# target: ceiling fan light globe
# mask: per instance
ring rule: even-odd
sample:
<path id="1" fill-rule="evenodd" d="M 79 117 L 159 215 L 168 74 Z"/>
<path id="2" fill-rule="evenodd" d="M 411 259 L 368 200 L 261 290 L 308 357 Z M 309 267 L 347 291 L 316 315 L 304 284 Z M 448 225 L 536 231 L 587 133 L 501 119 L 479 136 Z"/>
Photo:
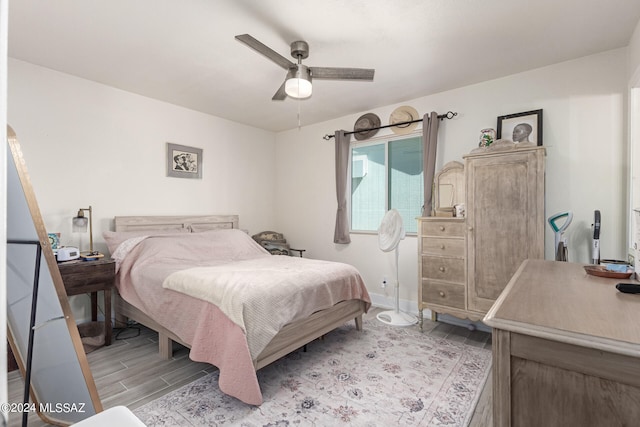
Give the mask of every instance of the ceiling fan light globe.
<path id="1" fill-rule="evenodd" d="M 288 73 L 285 83 L 285 93 L 290 97 L 298 99 L 303 99 L 311 96 L 312 92 L 311 74 L 309 68 L 299 63 L 295 68 L 291 68 Z"/>
<path id="2" fill-rule="evenodd" d="M 311 82 L 307 80 L 302 78 L 298 78 L 294 77 L 287 80 L 285 84 L 285 91 L 287 95 L 293 98 L 302 99 L 310 97 L 312 93 L 312 86 Z"/>

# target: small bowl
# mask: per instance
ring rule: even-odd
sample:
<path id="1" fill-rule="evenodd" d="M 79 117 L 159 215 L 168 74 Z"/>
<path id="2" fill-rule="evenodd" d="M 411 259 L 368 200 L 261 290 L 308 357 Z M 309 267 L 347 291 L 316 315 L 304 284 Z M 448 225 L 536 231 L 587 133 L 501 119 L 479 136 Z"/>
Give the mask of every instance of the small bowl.
<path id="1" fill-rule="evenodd" d="M 630 278 L 633 273 L 633 271 L 622 272 L 618 272 L 612 271 L 607 270 L 605 266 L 588 265 L 583 267 L 587 274 L 600 277 L 619 279 L 626 279 Z"/>

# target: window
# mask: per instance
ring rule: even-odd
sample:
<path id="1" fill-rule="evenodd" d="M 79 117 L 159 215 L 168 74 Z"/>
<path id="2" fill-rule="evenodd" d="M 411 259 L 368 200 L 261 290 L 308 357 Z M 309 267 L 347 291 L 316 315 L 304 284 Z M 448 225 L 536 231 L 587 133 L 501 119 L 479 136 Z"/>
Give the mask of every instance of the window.
<path id="1" fill-rule="evenodd" d="M 422 144 L 421 136 L 366 144 L 353 144 L 351 150 L 351 231 L 376 231 L 386 211 L 393 208 L 397 209 L 403 218 L 404 226 L 407 233 L 416 233 L 417 227 L 416 217 L 421 216 L 423 202 L 423 185 Z"/>

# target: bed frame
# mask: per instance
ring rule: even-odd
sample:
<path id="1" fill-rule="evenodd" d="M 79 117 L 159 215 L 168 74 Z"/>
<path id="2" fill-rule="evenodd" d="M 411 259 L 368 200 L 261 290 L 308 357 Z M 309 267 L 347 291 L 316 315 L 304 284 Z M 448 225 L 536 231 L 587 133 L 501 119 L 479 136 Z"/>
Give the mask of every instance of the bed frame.
<path id="1" fill-rule="evenodd" d="M 351 320 L 355 320 L 357 330 L 362 331 L 362 316 L 366 311 L 366 302 L 359 300 L 349 300 L 338 303 L 331 308 L 313 313 L 308 318 L 293 322 L 287 325 L 275 336 L 254 362 L 254 366 L 257 370 L 275 361 Z M 165 230 L 186 229 L 197 231 L 238 228 L 238 215 L 209 215 L 207 216 L 125 216 L 115 217 L 115 231 Z M 131 319 L 159 333 L 159 352 L 162 358 L 168 359 L 172 357 L 174 341 L 184 346 L 189 347 L 172 332 L 160 325 L 140 310 L 123 300 L 116 291 L 115 307 L 116 321 L 121 322 Z"/>

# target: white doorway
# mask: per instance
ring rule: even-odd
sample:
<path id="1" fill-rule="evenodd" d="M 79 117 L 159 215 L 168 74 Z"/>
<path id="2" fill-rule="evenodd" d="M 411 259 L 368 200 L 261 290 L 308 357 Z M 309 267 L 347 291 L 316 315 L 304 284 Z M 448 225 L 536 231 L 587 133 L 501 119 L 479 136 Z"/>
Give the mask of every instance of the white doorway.
<path id="1" fill-rule="evenodd" d="M 640 268 L 640 67 L 630 81 L 629 104 L 629 156 L 630 160 L 629 167 L 629 201 L 628 232 L 629 252 L 633 254 L 636 271 Z"/>

